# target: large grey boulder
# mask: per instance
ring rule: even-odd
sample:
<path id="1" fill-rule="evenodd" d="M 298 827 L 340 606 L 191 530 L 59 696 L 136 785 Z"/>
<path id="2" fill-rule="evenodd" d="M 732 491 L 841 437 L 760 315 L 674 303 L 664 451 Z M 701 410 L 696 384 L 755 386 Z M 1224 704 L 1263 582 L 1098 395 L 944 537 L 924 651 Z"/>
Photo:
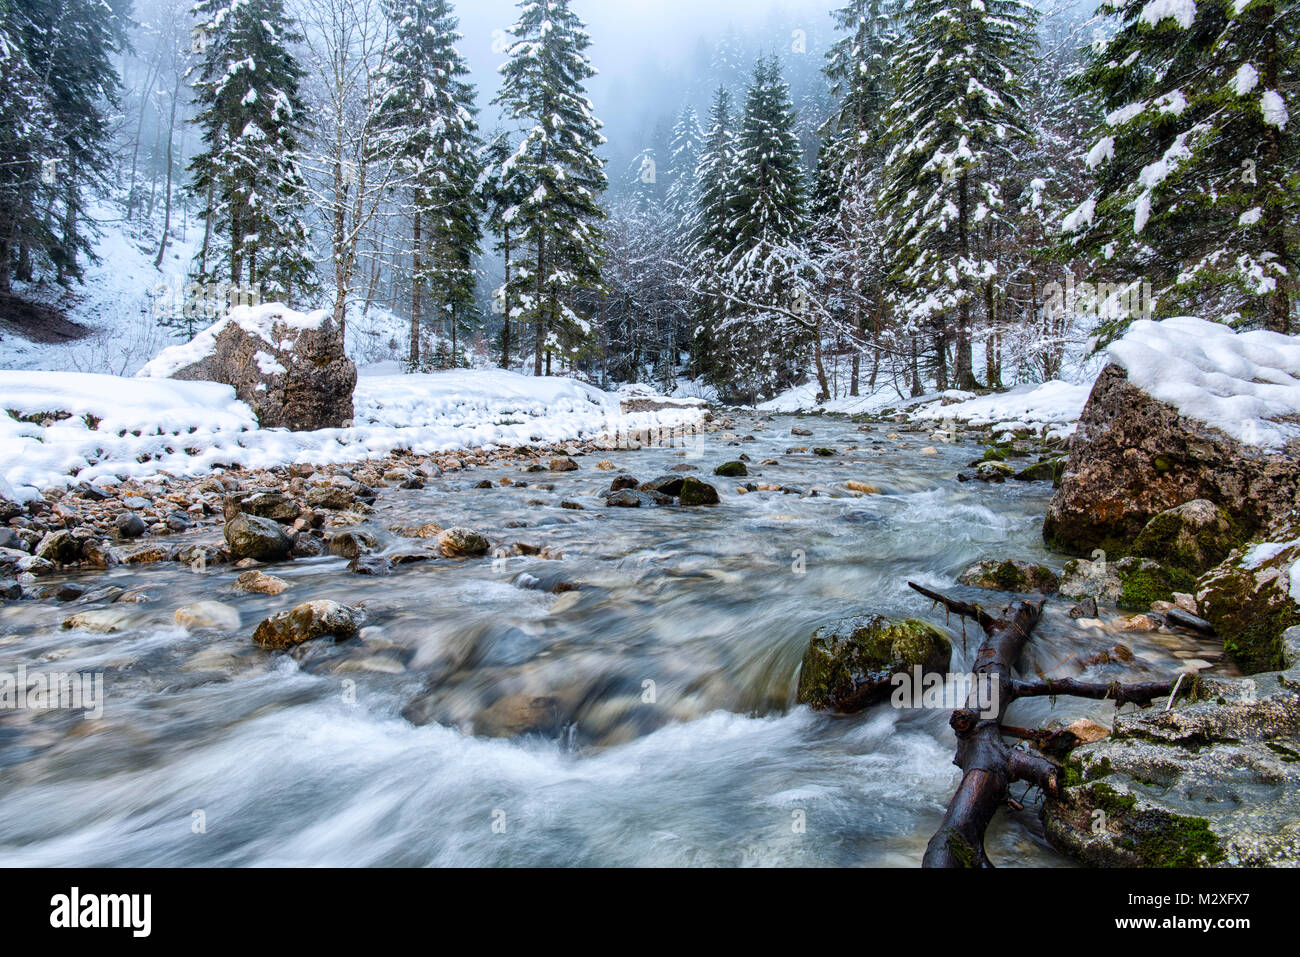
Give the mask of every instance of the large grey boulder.
<path id="1" fill-rule="evenodd" d="M 224 383 L 234 388 L 239 399 L 248 404 L 263 428 L 284 428 L 295 431 L 350 427 L 354 415 L 353 394 L 357 379 L 356 366 L 345 356 L 343 329 L 325 310 L 304 315 L 279 304 L 236 307 L 222 320 L 200 333 L 192 343 L 166 350 L 143 369 L 139 375 Z"/>
<path id="2" fill-rule="evenodd" d="M 1131 383 L 1123 367 L 1113 364 L 1102 371 L 1085 408 L 1071 447 L 1061 486 L 1050 505 L 1044 526 L 1044 538 L 1050 546 L 1075 554 L 1088 554 L 1098 548 L 1121 556 L 1156 515 L 1195 500 L 1206 500 L 1216 505 L 1248 536 L 1295 508 L 1300 487 L 1300 444 L 1293 440 L 1285 449 L 1273 451 L 1243 443 L 1215 428 L 1181 415 L 1171 404 L 1153 398 Z"/>

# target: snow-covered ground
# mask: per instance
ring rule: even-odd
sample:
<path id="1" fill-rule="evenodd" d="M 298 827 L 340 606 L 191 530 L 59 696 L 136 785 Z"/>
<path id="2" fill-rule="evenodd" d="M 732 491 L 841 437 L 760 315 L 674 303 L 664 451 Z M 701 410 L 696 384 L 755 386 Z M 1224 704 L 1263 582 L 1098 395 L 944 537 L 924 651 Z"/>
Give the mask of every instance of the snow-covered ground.
<path id="1" fill-rule="evenodd" d="M 296 462 L 329 463 L 357 461 L 405 448 L 423 454 L 469 448 L 557 443 L 605 435 L 611 438 L 699 423 L 702 407 L 681 402 L 653 412 L 622 413 L 623 397 L 563 377 L 531 378 L 500 370 L 458 370 L 422 375 L 364 374 L 355 391 L 355 427 L 302 433 L 259 429 L 249 408 L 226 386 L 211 383 L 59 372 L 0 371 L 0 408 L 18 414 L 0 414 L 0 476 L 11 489 L 0 488 L 9 497 L 30 498 L 37 489 L 169 474 L 192 477 L 232 463 L 255 469 Z"/>
<path id="2" fill-rule="evenodd" d="M 946 392 L 912 412 L 913 421 L 939 423 L 951 421 L 978 428 L 992 427 L 999 434 L 1027 429 L 1051 437 L 1072 435 L 1092 389 L 1092 382 L 1077 385 L 1056 380 L 1041 384 L 1019 386 L 1006 392 L 980 396 L 955 390 Z"/>

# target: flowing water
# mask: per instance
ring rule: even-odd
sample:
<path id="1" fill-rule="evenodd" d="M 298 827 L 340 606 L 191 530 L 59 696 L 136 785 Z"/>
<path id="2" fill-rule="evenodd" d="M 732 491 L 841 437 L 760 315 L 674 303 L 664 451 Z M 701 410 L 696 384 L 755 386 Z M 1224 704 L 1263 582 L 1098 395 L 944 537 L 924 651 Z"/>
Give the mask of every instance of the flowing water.
<path id="1" fill-rule="evenodd" d="M 1038 531 L 1052 490 L 1045 484 L 958 484 L 955 473 L 983 451 L 972 443 L 937 444 L 923 435 L 863 432 L 848 421 L 758 416 L 691 448 L 614 452 L 608 458 L 643 481 L 690 463 L 723 492 L 718 508 L 616 509 L 602 504 L 611 477 L 588 455 L 578 472 L 536 475 L 501 467 L 451 474 L 416 492 L 385 488 L 367 525 L 392 549 L 420 546 L 384 531 L 393 524 L 467 524 L 498 542 L 547 546 L 563 555 L 402 564 L 390 577 L 356 576 L 339 557 L 306 560 L 267 569 L 293 585 L 279 596 L 237 594 L 233 568 L 123 567 L 79 579 L 145 589 L 152 602 L 112 606 L 130 616 L 123 631 L 108 635 L 59 628 L 79 606 L 43 600 L 0 604 L 0 671 L 103 673 L 105 704 L 98 721 L 74 711 L 0 711 L 0 865 L 916 865 L 958 780 L 946 711 L 879 708 L 848 718 L 819 715 L 793 703 L 798 667 L 812 630 L 837 618 L 866 613 L 921 617 L 945 626 L 945 616 L 905 586 L 908 579 L 989 605 L 1008 598 L 953 585 L 963 568 L 985 557 L 1017 557 L 1061 564 L 1043 550 Z M 1067 618 L 1069 603 L 1054 599 L 1020 666 L 1029 673 L 1149 680 L 1215 650 L 1169 633 L 1117 635 Z M 248 638 L 262 617 L 318 597 L 366 607 L 367 627 L 350 642 L 317 640 L 284 655 L 261 651 Z M 991 859 L 1002 865 L 1065 865 L 1041 837 L 1031 794 L 1026 811 L 998 814 L 987 841 Z M 1109 721 L 1111 704 L 1041 699 L 1014 703 L 1007 723 L 1030 727 L 1087 716 Z M 198 601 L 219 601 L 237 608 L 243 624 L 236 632 L 183 631 L 172 622 L 175 608 Z M 967 667 L 980 635 L 953 620 L 954 671 Z M 713 479 L 712 467 L 745 453 L 752 459 L 750 479 Z M 1138 655 L 1129 665 L 1082 663 L 1120 640 Z M 793 486 L 819 494 L 735 493 L 743 481 Z M 870 482 L 885 494 L 859 498 L 843 490 L 848 479 Z M 795 445 L 836 448 L 832 459 L 786 450 Z M 535 487 L 472 487 L 506 477 Z M 791 426 L 808 426 L 814 438 L 791 437 Z"/>

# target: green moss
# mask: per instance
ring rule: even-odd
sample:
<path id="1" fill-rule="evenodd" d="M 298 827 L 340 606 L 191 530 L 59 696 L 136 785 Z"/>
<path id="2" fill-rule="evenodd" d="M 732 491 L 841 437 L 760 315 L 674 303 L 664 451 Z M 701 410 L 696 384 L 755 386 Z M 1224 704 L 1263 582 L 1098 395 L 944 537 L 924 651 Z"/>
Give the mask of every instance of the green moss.
<path id="1" fill-rule="evenodd" d="M 1275 742 L 1269 742 L 1265 741 L 1265 746 L 1281 756 L 1283 761 L 1288 763 L 1292 763 L 1300 761 L 1300 754 L 1293 750 Z"/>
<path id="2" fill-rule="evenodd" d="M 1218 564 L 1245 541 L 1245 536 L 1239 526 L 1226 513 L 1222 513 L 1229 527 L 1201 528 L 1191 535 L 1186 523 L 1171 509 L 1153 517 L 1133 542 L 1132 554 L 1158 560 L 1168 567 L 1184 570 L 1190 573 L 1199 574 Z"/>
<path id="3" fill-rule="evenodd" d="M 979 867 L 979 856 L 976 850 L 959 832 L 952 828 L 948 828 L 945 836 L 951 854 L 960 867 L 972 869 Z"/>
<path id="4" fill-rule="evenodd" d="M 1167 473 L 1173 470 L 1174 464 L 1171 459 L 1163 455 L 1157 455 L 1154 460 L 1154 467 L 1158 473 Z"/>
<path id="5" fill-rule="evenodd" d="M 1167 569 L 1153 564 L 1131 563 L 1126 568 L 1123 562 L 1117 568 L 1121 581 L 1122 591 L 1118 604 L 1120 608 L 1141 611 L 1148 610 L 1154 601 L 1172 601 L 1175 592 L 1192 592 L 1195 588 L 1195 578 L 1180 569 Z"/>
<path id="6" fill-rule="evenodd" d="M 749 474 L 745 463 L 738 461 L 731 461 L 718 466 L 714 471 L 714 475 L 722 477 L 744 477 Z"/>
<path id="7" fill-rule="evenodd" d="M 1283 608 L 1272 613 L 1250 618 L 1242 617 L 1233 631 L 1227 632 L 1216 622 L 1216 630 L 1226 635 L 1224 643 L 1225 652 L 1234 660 L 1245 674 L 1282 669 L 1284 665 L 1281 636 L 1287 629 L 1300 623 L 1300 615 L 1293 608 Z"/>
<path id="8" fill-rule="evenodd" d="M 1141 866 L 1168 868 L 1200 867 L 1221 862 L 1226 855 L 1205 818 L 1177 815 L 1155 808 L 1139 809 L 1137 798 L 1132 795 L 1123 795 L 1104 783 L 1092 783 L 1088 792 L 1094 805 L 1106 813 L 1111 826 L 1120 833 L 1117 844 L 1133 852 Z"/>
<path id="9" fill-rule="evenodd" d="M 798 700 L 819 709 L 852 712 L 887 698 L 891 692 L 890 676 L 919 665 L 926 671 L 945 671 L 951 656 L 951 645 L 945 634 L 926 622 L 911 620 L 894 622 L 879 616 L 867 616 L 845 620 L 827 628 L 821 628 L 813 635 L 803 661 L 798 686 Z"/>
<path id="10" fill-rule="evenodd" d="M 983 458 L 984 461 L 990 461 L 1005 462 L 1008 457 L 1008 452 L 1006 448 L 994 447 L 986 448 Z"/>

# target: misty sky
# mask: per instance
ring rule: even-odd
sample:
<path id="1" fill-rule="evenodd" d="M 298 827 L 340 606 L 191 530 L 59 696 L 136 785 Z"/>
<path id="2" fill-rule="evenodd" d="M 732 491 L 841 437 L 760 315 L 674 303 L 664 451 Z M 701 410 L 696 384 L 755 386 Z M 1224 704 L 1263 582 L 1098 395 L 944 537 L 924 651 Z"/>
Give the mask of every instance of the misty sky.
<path id="1" fill-rule="evenodd" d="M 676 114 L 686 97 L 679 78 L 703 42 L 711 45 L 732 27 L 745 32 L 794 23 L 805 27 L 809 36 L 829 37 L 832 25 L 829 13 L 839 0 L 574 0 L 573 9 L 586 23 L 594 44 L 588 52 L 600 75 L 589 83 L 590 96 L 611 140 L 640 133 L 649 117 Z M 487 105 L 497 86 L 497 69 L 506 57 L 493 51 L 494 31 L 504 31 L 516 21 L 517 5 L 513 0 L 461 0 L 455 5 L 464 37 L 458 48 L 467 58 L 480 89 L 481 122 L 486 130 L 496 126 L 497 111 Z M 613 154 L 636 152 L 632 144 L 611 144 Z M 808 55 L 820 58 L 824 52 L 810 39 Z"/>

